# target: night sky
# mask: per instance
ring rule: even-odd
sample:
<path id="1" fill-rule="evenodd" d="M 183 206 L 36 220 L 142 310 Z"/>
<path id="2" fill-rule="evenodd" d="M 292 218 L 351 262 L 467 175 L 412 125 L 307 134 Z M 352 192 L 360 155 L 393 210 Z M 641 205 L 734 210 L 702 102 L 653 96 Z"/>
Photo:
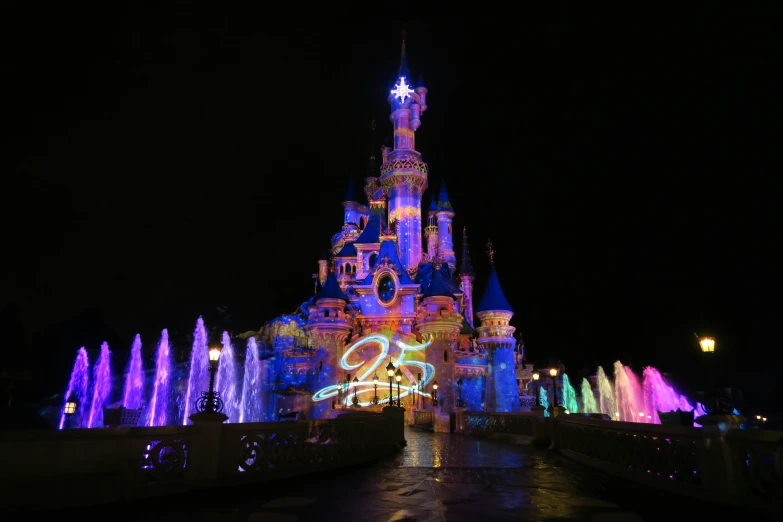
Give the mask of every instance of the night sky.
<path id="1" fill-rule="evenodd" d="M 777 350 L 781 347 L 778 180 L 780 165 L 783 32 L 761 13 L 659 13 L 562 10 L 509 17 L 457 21 L 346 17 L 336 24 L 202 9 L 180 3 L 166 7 L 79 11 L 78 6 L 7 10 L 5 125 L 3 180 L 4 266 L 0 276 L 6 366 L 31 368 L 41 394 L 58 392 L 65 385 L 75 351 L 83 344 L 95 355 L 101 340 L 108 340 L 121 368 L 135 333 L 141 333 L 149 359 L 161 328 L 170 328 L 180 355 L 190 350 L 186 340 L 200 313 L 212 327 L 240 333 L 293 310 L 311 295 L 319 255 L 342 225 L 342 199 L 351 173 L 363 179 L 370 146 L 369 121 L 378 119 L 374 150 L 391 131 L 387 98 L 399 66 L 401 29 L 406 28 L 410 70 L 430 89 L 416 144 L 432 172 L 423 207 L 445 178 L 455 212 L 455 232 L 467 226 L 479 300 L 488 271 L 485 243 L 492 238 L 499 277 L 530 360 L 544 364 L 561 359 L 572 372 L 619 359 L 637 369 L 650 363 L 686 382 L 705 372 L 693 332 L 715 335 L 725 378 L 743 389 L 747 399 L 768 408 L 783 389 L 770 380 L 783 372 Z"/>

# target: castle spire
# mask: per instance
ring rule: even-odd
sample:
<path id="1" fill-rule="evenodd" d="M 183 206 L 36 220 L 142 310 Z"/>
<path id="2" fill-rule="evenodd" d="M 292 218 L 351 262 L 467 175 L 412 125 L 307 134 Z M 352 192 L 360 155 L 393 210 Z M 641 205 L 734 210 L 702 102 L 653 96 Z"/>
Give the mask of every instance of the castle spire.
<path id="1" fill-rule="evenodd" d="M 410 75 L 407 64 L 406 49 L 405 38 L 406 34 L 404 29 L 402 32 L 402 39 L 401 52 L 400 67 L 398 77 L 401 78 L 407 78 L 410 82 Z"/>
<path id="2" fill-rule="evenodd" d="M 370 125 L 369 156 L 366 173 L 366 177 L 377 177 L 378 173 L 378 167 L 374 150 L 375 146 L 375 138 L 376 122 L 374 118 Z"/>
<path id="3" fill-rule="evenodd" d="M 349 174 L 349 180 L 347 190 L 344 199 L 345 202 L 353 202 L 357 201 L 356 197 L 355 188 L 355 182 L 353 174 Z"/>
<path id="4" fill-rule="evenodd" d="M 462 256 L 460 270 L 460 275 L 473 276 L 474 274 L 472 264 L 470 259 L 467 236 L 466 227 L 463 227 L 463 243 Z"/>
<path id="5" fill-rule="evenodd" d="M 487 249 L 487 253 L 489 258 L 489 262 L 494 272 L 494 255 L 496 252 L 493 248 L 493 246 L 491 240 L 492 239 L 488 239 L 488 241 L 486 245 Z"/>
<path id="6" fill-rule="evenodd" d="M 453 212 L 453 209 L 450 203 L 446 188 L 446 183 L 443 179 L 441 186 L 440 192 L 437 205 L 438 211 L 444 211 Z"/>

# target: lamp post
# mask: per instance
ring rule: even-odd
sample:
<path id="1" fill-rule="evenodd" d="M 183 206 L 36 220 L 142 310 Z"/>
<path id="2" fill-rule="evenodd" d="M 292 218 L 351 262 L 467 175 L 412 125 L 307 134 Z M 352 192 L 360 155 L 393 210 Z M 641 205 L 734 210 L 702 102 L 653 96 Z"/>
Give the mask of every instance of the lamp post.
<path id="1" fill-rule="evenodd" d="M 456 381 L 456 383 L 458 387 L 458 394 L 457 407 L 463 408 L 464 407 L 464 403 L 462 397 L 462 393 L 461 391 L 463 382 L 461 378 Z"/>
<path id="2" fill-rule="evenodd" d="M 432 386 L 433 390 L 433 394 L 432 403 L 433 407 L 437 406 L 438 404 L 437 394 L 438 384 L 437 380 L 434 380 Z"/>
<path id="3" fill-rule="evenodd" d="M 197 408 L 200 412 L 207 413 L 221 413 L 224 407 L 222 399 L 219 397 L 219 393 L 214 390 L 215 380 L 215 376 L 218 368 L 221 352 L 221 345 L 214 345 L 209 348 L 208 354 L 209 358 L 209 364 L 208 369 L 210 374 L 209 387 L 209 391 L 202 391 L 202 395 L 197 402 Z"/>
<path id="4" fill-rule="evenodd" d="M 376 373 L 373 378 L 374 388 L 374 397 L 372 402 L 375 406 L 379 403 L 379 399 L 377 393 L 377 388 L 379 380 L 379 379 Z"/>
<path id="5" fill-rule="evenodd" d="M 352 400 L 354 407 L 359 407 L 359 403 L 357 395 L 357 390 L 359 382 L 358 378 L 356 377 L 352 380 L 352 385 L 354 389 L 354 396 Z"/>
<path id="6" fill-rule="evenodd" d="M 556 389 L 556 378 L 558 373 L 558 369 L 552 367 L 549 371 L 550 375 L 552 379 L 553 387 L 553 407 L 558 405 Z"/>
<path id="7" fill-rule="evenodd" d="M 532 376 L 534 383 L 534 392 L 536 396 L 536 406 L 540 406 L 540 397 L 539 382 L 540 376 L 539 372 L 534 372 L 533 371 Z"/>
<path id="8" fill-rule="evenodd" d="M 395 374 L 395 378 L 397 383 L 397 394 L 398 398 L 397 403 L 398 407 L 402 408 L 401 403 L 400 384 L 402 377 L 402 373 L 400 369 L 398 368 Z"/>
<path id="9" fill-rule="evenodd" d="M 715 376 L 714 366 L 715 339 L 707 336 L 701 337 L 698 336 L 694 333 L 698 340 L 699 346 L 703 354 L 709 358 L 707 363 L 708 371 L 709 386 L 713 388 L 712 392 L 708 394 L 708 398 L 715 408 L 714 413 L 721 413 L 721 409 L 719 397 L 717 390 L 718 387 Z"/>
<path id="10" fill-rule="evenodd" d="M 389 397 L 389 405 L 393 407 L 393 389 L 392 385 L 395 372 L 395 368 L 390 358 L 390 361 L 386 368 L 389 381 L 389 390 L 390 388 Z"/>
<path id="11" fill-rule="evenodd" d="M 70 418 L 76 411 L 77 406 L 77 402 L 74 396 L 70 395 L 66 401 L 64 408 L 64 414 L 66 418 L 66 422 L 65 427 L 66 429 L 70 427 Z"/>

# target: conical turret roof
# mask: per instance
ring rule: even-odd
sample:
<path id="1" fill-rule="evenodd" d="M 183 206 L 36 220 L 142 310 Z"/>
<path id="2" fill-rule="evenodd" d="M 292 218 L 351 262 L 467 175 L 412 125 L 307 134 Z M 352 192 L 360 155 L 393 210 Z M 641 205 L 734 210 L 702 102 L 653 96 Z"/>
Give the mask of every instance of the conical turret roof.
<path id="1" fill-rule="evenodd" d="M 493 267 L 488 280 L 487 285 L 479 305 L 476 312 L 492 311 L 505 311 L 514 312 L 507 301 L 501 288 L 495 269 Z"/>
<path id="2" fill-rule="evenodd" d="M 346 302 L 349 302 L 348 298 L 342 290 L 338 282 L 334 273 L 330 272 L 323 286 L 315 296 L 315 300 L 316 302 L 321 299 L 341 299 Z"/>
<path id="3" fill-rule="evenodd" d="M 450 203 L 446 189 L 446 184 L 445 179 L 441 185 L 440 193 L 438 198 L 437 207 L 437 211 L 446 211 L 453 212 L 453 209 Z"/>

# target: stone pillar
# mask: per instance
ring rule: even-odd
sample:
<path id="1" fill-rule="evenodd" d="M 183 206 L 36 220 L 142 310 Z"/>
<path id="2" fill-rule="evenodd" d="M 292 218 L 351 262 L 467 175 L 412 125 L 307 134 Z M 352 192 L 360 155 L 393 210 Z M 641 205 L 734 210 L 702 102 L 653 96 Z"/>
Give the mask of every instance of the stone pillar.
<path id="1" fill-rule="evenodd" d="M 221 441 L 222 437 L 223 423 L 228 420 L 227 416 L 221 413 L 208 413 L 203 412 L 190 415 L 189 418 L 194 425 L 199 427 L 199 436 L 195 439 L 198 441 L 191 454 L 192 458 L 189 465 L 193 466 L 195 480 L 202 481 L 216 480 L 218 478 Z"/>
<path id="2" fill-rule="evenodd" d="M 395 438 L 399 446 L 403 447 L 407 445 L 404 432 L 405 428 L 405 409 L 394 406 L 385 406 L 383 409 L 383 414 L 393 418 L 392 426 L 396 434 Z"/>

